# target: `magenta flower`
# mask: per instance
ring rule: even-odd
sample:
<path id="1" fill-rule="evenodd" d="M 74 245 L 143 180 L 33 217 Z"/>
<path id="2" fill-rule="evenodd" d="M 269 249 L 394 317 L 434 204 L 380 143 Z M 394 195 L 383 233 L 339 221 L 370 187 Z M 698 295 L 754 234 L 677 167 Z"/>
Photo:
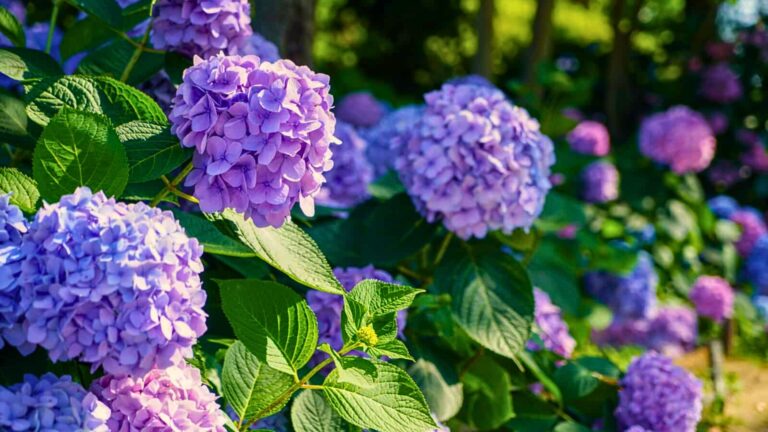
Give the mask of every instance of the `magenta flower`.
<path id="1" fill-rule="evenodd" d="M 719 277 L 711 276 L 700 276 L 693 285 L 690 295 L 691 300 L 694 304 L 697 312 L 700 316 L 706 317 L 718 322 L 731 317 L 733 313 L 734 297 L 734 293 L 733 289 L 727 281 Z"/>
<path id="2" fill-rule="evenodd" d="M 748 257 L 760 237 L 768 233 L 768 228 L 762 217 L 758 212 L 747 209 L 741 209 L 730 214 L 729 219 L 739 225 L 742 231 L 741 235 L 735 245 L 737 250 L 742 257 Z"/>
<path id="3" fill-rule="evenodd" d="M 740 80 L 737 74 L 726 63 L 720 63 L 706 68 L 703 72 L 700 92 L 704 98 L 717 103 L 726 104 L 734 102 L 741 99 L 743 92 Z"/>
<path id="4" fill-rule="evenodd" d="M 566 136 L 571 149 L 579 153 L 597 156 L 606 156 L 610 151 L 610 137 L 607 128 L 601 123 L 594 121 L 582 121 Z"/>
<path id="5" fill-rule="evenodd" d="M 667 165 L 675 172 L 679 174 L 701 171 L 708 167 L 714 156 L 716 145 L 716 141 L 710 126 L 700 114 L 684 106 L 676 106 L 665 112 L 655 114 L 644 120 L 641 127 L 639 144 L 641 152 L 646 156 L 659 163 Z"/>
<path id="6" fill-rule="evenodd" d="M 565 358 L 570 358 L 576 345 L 575 339 L 570 335 L 568 325 L 563 319 L 561 309 L 553 304 L 548 294 L 538 288 L 534 288 L 535 308 L 535 327 L 534 332 L 539 336 L 543 343 L 545 349 L 549 350 Z M 528 349 L 535 350 L 541 349 L 538 343 L 532 340 L 527 343 Z"/>
<path id="7" fill-rule="evenodd" d="M 619 173 L 615 166 L 611 163 L 606 161 L 596 161 L 587 166 L 582 173 L 582 195 L 585 201 L 592 203 L 604 203 L 612 201 L 618 198 L 619 194 Z"/>

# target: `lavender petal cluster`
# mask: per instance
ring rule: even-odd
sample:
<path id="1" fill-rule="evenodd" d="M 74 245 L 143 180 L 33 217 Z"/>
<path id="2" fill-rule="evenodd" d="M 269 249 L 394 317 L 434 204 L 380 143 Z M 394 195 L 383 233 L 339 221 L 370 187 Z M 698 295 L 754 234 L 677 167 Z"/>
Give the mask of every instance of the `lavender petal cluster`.
<path id="1" fill-rule="evenodd" d="M 384 117 L 387 112 L 387 107 L 369 92 L 357 92 L 349 94 L 342 98 L 335 110 L 337 118 L 357 128 L 368 128 L 374 126 Z"/>
<path id="2" fill-rule="evenodd" d="M 704 98 L 717 103 L 726 104 L 734 102 L 740 99 L 743 94 L 742 86 L 738 75 L 725 63 L 718 63 L 718 64 L 708 67 L 703 71 L 700 92 Z"/>
<path id="3" fill-rule="evenodd" d="M 250 4 L 248 0 L 157 0 L 153 7 L 154 19 L 151 37 L 154 47 L 158 49 L 178 52 L 190 56 L 212 57 L 221 52 L 230 55 L 240 54 L 253 32 L 251 27 Z"/>
<path id="4" fill-rule="evenodd" d="M 609 133 L 605 125 L 599 122 L 586 120 L 579 123 L 567 136 L 567 140 L 572 150 L 579 153 L 596 156 L 605 156 L 610 152 L 611 146 Z"/>
<path id="5" fill-rule="evenodd" d="M 153 368 L 184 363 L 184 357 L 191 357 L 193 344 L 206 330 L 206 314 L 203 310 L 206 294 L 201 285 L 202 249 L 196 239 L 189 238 L 170 212 L 149 207 L 143 203 L 127 204 L 108 199 L 102 192 L 94 194 L 85 186 L 54 204 L 47 204 L 38 212 L 22 242 L 21 309 L 24 313 L 23 329 L 27 342 L 44 347 L 52 361 L 77 360 L 90 363 L 92 371 L 102 366 L 107 373 L 140 375 Z"/>
<path id="6" fill-rule="evenodd" d="M 751 283 L 757 295 L 761 296 L 768 295 L 768 268 L 768 236 L 762 236 L 756 242 L 745 262 L 742 270 L 744 278 Z"/>
<path id="7" fill-rule="evenodd" d="M 582 173 L 582 195 L 585 201 L 592 203 L 604 203 L 612 201 L 618 198 L 619 194 L 619 172 L 612 163 L 604 161 L 597 161 L 588 165 Z"/>
<path id="8" fill-rule="evenodd" d="M 8 387 L 0 386 L 0 430 L 26 432 L 45 431 L 68 432 L 90 431 L 95 432 L 110 432 L 106 422 L 110 415 L 110 409 L 69 376 L 58 377 L 51 373 L 38 377 L 28 374 L 24 376 L 23 382 Z"/>
<path id="9" fill-rule="evenodd" d="M 199 370 L 188 365 L 182 365 L 163 369 L 154 369 L 141 376 L 123 376 L 107 375 L 93 382 L 90 390 L 112 411 L 107 423 L 110 431 L 181 431 L 224 432 L 225 417 L 216 400 L 216 396 L 202 383 Z"/>
<path id="10" fill-rule="evenodd" d="M 658 284 L 658 276 L 655 270 L 651 256 L 645 252 L 641 252 L 638 256 L 636 265 L 631 272 L 625 275 L 612 274 L 604 271 L 590 272 L 585 275 L 585 287 L 587 292 L 599 301 L 609 306 L 615 315 L 623 319 L 638 319 L 650 317 L 656 306 L 656 291 Z"/>
<path id="11" fill-rule="evenodd" d="M 545 349 L 549 350 L 565 358 L 570 358 L 576 345 L 575 339 L 570 335 L 568 325 L 563 319 L 561 309 L 553 304 L 549 295 L 545 292 L 538 288 L 534 288 L 535 310 L 535 331 L 543 343 Z M 535 350 L 540 350 L 542 347 L 535 341 L 531 340 L 527 344 L 528 349 Z"/>
<path id="12" fill-rule="evenodd" d="M 470 75 L 459 76 L 452 78 L 445 82 L 445 84 L 458 85 L 471 85 L 482 86 L 492 88 L 497 88 L 491 81 L 484 77 L 480 75 L 476 74 L 468 74 Z"/>
<path id="13" fill-rule="evenodd" d="M 11 345 L 17 346 L 24 355 L 30 353 L 35 347 L 27 343 L 19 325 L 23 312 L 20 305 L 21 300 L 20 295 L 19 277 L 21 273 L 21 263 L 24 256 L 21 249 L 22 238 L 28 231 L 28 223 L 21 211 L 18 207 L 10 203 L 10 194 L 0 195 L 0 349 L 4 347 L 6 339 Z"/>
<path id="14" fill-rule="evenodd" d="M 651 349 L 671 357 L 677 357 L 694 349 L 696 344 L 697 334 L 697 320 L 695 311 L 687 307 L 677 306 L 667 306 L 659 309 L 651 321 L 648 330 L 647 338 L 643 345 Z"/>
<path id="15" fill-rule="evenodd" d="M 643 154 L 656 162 L 670 166 L 673 171 L 679 174 L 701 171 L 708 167 L 714 156 L 716 145 L 716 140 L 710 126 L 702 115 L 684 106 L 675 106 L 664 112 L 655 114 L 644 120 L 641 127 L 639 143 L 640 149 Z"/>
<path id="16" fill-rule="evenodd" d="M 218 212 L 230 207 L 242 213 L 260 227 L 280 227 L 287 219 L 293 206 L 298 202 L 305 214 L 314 214 L 314 198 L 325 180 L 324 174 L 333 167 L 331 145 L 339 142 L 334 136 L 336 121 L 331 109 L 334 100 L 329 92 L 329 77 L 298 66 L 288 60 L 280 60 L 274 63 L 262 62 L 255 56 L 227 56 L 219 55 L 206 61 L 196 58 L 194 66 L 185 71 L 183 84 L 179 85 L 170 117 L 173 131 L 180 139 L 182 146 L 194 148 L 193 168 L 184 185 L 194 187 L 194 196 L 199 199 L 201 209 L 206 212 Z"/>
<path id="17" fill-rule="evenodd" d="M 341 145 L 335 148 L 333 154 L 333 168 L 325 175 L 326 181 L 315 199 L 318 203 L 326 206 L 348 208 L 353 207 L 369 197 L 368 186 L 374 179 L 373 168 L 366 156 L 367 143 L 351 126 L 342 122 L 337 122 L 335 135 L 341 141 Z"/>
<path id="18" fill-rule="evenodd" d="M 262 61 L 275 62 L 281 58 L 280 56 L 278 47 L 273 43 L 258 33 L 254 32 L 247 40 L 242 50 L 242 55 L 254 55 L 259 57 Z"/>
<path id="19" fill-rule="evenodd" d="M 344 300 L 342 296 L 316 291 L 309 291 L 306 296 L 308 304 L 317 317 L 319 336 L 318 344 L 327 343 L 336 350 L 341 349 L 343 345 L 340 324 L 344 304 Z M 334 268 L 334 274 L 344 288 L 348 291 L 352 290 L 357 284 L 364 280 L 369 279 L 377 280 L 393 284 L 394 278 L 388 273 L 370 265 L 365 267 Z M 400 311 L 397 315 L 398 334 L 401 336 L 406 323 L 407 311 Z M 325 358 L 325 354 L 316 353 L 311 363 L 316 364 Z"/>
<path id="20" fill-rule="evenodd" d="M 695 282 L 692 288 L 690 295 L 691 300 L 695 306 L 696 312 L 701 316 L 720 322 L 732 316 L 734 304 L 734 291 L 730 284 L 722 278 L 714 276 L 700 276 Z"/>
<path id="21" fill-rule="evenodd" d="M 407 140 L 409 135 L 415 128 L 424 110 L 423 106 L 409 105 L 395 110 L 387 114 L 374 127 L 360 130 L 367 142 L 367 156 L 373 168 L 376 178 L 394 168 L 397 156 Z"/>
<path id="22" fill-rule="evenodd" d="M 760 214 L 749 209 L 741 209 L 734 212 L 730 215 L 729 219 L 739 225 L 742 231 L 740 236 L 735 245 L 738 252 L 742 257 L 748 257 L 760 237 L 768 234 L 768 227 Z"/>
<path id="23" fill-rule="evenodd" d="M 447 229 L 464 239 L 485 237 L 490 230 L 501 230 L 508 233 L 517 228 L 529 228 L 540 213 L 551 184 L 549 179 L 551 167 L 555 160 L 554 148 L 550 139 L 541 133 L 538 122 L 523 109 L 512 105 L 501 91 L 483 86 L 446 84 L 439 90 L 425 94 L 426 108 L 397 159 L 396 167 L 405 186 L 417 208 L 430 222 L 442 220 Z"/>
<path id="24" fill-rule="evenodd" d="M 614 414 L 622 428 L 639 427 L 656 432 L 694 432 L 701 417 L 702 409 L 702 383 L 685 369 L 675 365 L 668 357 L 655 353 L 646 353 L 632 361 L 620 383 L 619 405 Z"/>

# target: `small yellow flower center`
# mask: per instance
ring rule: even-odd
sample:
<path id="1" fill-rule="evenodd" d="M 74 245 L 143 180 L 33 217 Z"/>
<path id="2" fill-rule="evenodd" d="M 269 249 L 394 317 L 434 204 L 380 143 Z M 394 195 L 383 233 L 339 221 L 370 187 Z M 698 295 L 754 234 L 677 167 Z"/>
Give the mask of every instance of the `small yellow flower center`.
<path id="1" fill-rule="evenodd" d="M 359 340 L 368 346 L 373 347 L 378 343 L 378 337 L 375 331 L 371 325 L 367 325 L 359 329 L 357 333 Z"/>

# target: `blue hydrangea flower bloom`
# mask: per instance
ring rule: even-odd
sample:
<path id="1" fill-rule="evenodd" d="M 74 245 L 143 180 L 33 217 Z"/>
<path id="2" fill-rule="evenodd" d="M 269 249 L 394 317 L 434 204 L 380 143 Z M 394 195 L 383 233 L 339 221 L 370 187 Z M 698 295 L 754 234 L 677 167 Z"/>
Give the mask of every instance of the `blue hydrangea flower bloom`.
<path id="1" fill-rule="evenodd" d="M 80 384 L 73 382 L 70 376 L 57 377 L 50 372 L 39 378 L 29 374 L 24 376 L 24 382 L 7 387 L 0 386 L 0 429 L 8 431 L 29 432 L 43 431 L 72 432 L 90 431 L 95 432 L 110 432 L 106 422 L 111 413 L 110 409 L 96 398 L 94 394 L 87 392 Z"/>
<path id="2" fill-rule="evenodd" d="M 341 145 L 334 148 L 332 159 L 334 167 L 325 176 L 327 181 L 322 187 L 316 198 L 318 203 L 326 206 L 347 208 L 353 207 L 369 197 L 368 186 L 373 180 L 373 168 L 366 157 L 367 142 L 349 125 L 342 122 L 337 122 L 335 135 L 341 141 Z"/>
<path id="3" fill-rule="evenodd" d="M 373 167 L 375 176 L 379 176 L 394 168 L 396 157 L 408 138 L 408 134 L 412 132 L 424 110 L 422 106 L 411 105 L 399 108 L 387 114 L 373 127 L 361 130 L 361 133 L 368 143 L 367 150 L 367 156 Z"/>
<path id="4" fill-rule="evenodd" d="M 498 230 L 509 233 L 518 228 L 529 228 L 540 213 L 551 184 L 549 179 L 551 167 L 555 162 L 554 148 L 550 139 L 541 133 L 539 123 L 523 109 L 512 104 L 501 91 L 483 86 L 446 84 L 439 90 L 425 94 L 426 107 L 396 162 L 396 168 L 417 209 L 431 222 L 441 220 L 448 229 L 464 239 L 485 237 L 489 231 Z"/>
<path id="5" fill-rule="evenodd" d="M 588 293 L 601 302 L 609 306 L 616 315 L 623 318 L 645 318 L 650 316 L 656 305 L 656 291 L 658 283 L 658 279 L 651 256 L 645 252 L 640 252 L 635 267 L 629 274 L 621 276 L 602 271 L 586 273 L 585 278 L 585 287 Z"/>
<path id="6" fill-rule="evenodd" d="M 343 121 L 357 128 L 368 128 L 377 124 L 384 116 L 387 112 L 387 107 L 369 92 L 357 92 L 349 94 L 342 98 L 336 109 L 336 114 L 339 120 Z"/>
<path id="7" fill-rule="evenodd" d="M 742 271 L 744 276 L 753 286 L 758 295 L 768 295 L 768 270 L 768 235 L 762 235 L 755 243 L 743 267 Z"/>
<path id="8" fill-rule="evenodd" d="M 206 330 L 204 306 L 206 294 L 201 285 L 202 249 L 196 239 L 189 238 L 170 212 L 150 207 L 142 203 L 132 204 L 119 203 L 100 192 L 95 194 L 86 187 L 82 187 L 54 204 L 47 204 L 38 212 L 22 242 L 21 308 L 24 312 L 23 327 L 26 341 L 47 349 L 52 362 L 75 359 L 91 364 L 92 371 L 102 366 L 107 373 L 141 375 L 153 368 L 183 364 L 186 357 L 191 357 L 193 344 Z"/>
<path id="9" fill-rule="evenodd" d="M 20 324 L 20 318 L 23 313 L 21 306 L 19 280 L 23 255 L 21 248 L 22 238 L 28 231 L 28 223 L 18 207 L 10 203 L 10 194 L 0 195 L 0 350 L 5 344 L 5 340 L 18 347 L 23 354 L 28 354 L 34 349 L 33 345 L 26 343 Z"/>
<path id="10" fill-rule="evenodd" d="M 707 203 L 710 209 L 716 217 L 723 219 L 729 219 L 731 215 L 739 209 L 739 204 L 734 198 L 723 195 L 719 195 L 709 200 Z"/>
<path id="11" fill-rule="evenodd" d="M 620 384 L 619 405 L 615 414 L 622 428 L 641 427 L 656 432 L 694 432 L 701 417 L 702 407 L 702 385 L 700 381 L 684 369 L 673 364 L 671 359 L 656 353 L 647 353 L 633 360 Z"/>

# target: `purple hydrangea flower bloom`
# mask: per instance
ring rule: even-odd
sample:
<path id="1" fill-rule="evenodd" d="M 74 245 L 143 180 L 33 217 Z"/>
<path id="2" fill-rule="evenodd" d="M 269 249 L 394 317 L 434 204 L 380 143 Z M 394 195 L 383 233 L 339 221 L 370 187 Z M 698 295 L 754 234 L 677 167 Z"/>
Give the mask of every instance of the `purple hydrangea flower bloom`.
<path id="1" fill-rule="evenodd" d="M 754 246 L 759 238 L 768 232 L 768 228 L 759 213 L 747 210 L 741 209 L 734 212 L 730 215 L 729 219 L 739 225 L 742 230 L 741 236 L 735 245 L 737 250 L 742 257 L 749 256 Z"/>
<path id="2" fill-rule="evenodd" d="M 154 20 L 151 37 L 154 48 L 179 52 L 191 56 L 197 55 L 206 58 L 214 56 L 221 52 L 230 55 L 241 54 L 243 48 L 252 34 L 250 11 L 250 4 L 248 0 L 157 0 L 154 6 Z"/>
<path id="3" fill-rule="evenodd" d="M 610 325 L 604 329 L 594 331 L 592 337 L 593 341 L 599 345 L 621 346 L 630 345 L 644 346 L 644 343 L 647 339 L 650 321 L 646 319 L 638 319 L 615 317 Z"/>
<path id="4" fill-rule="evenodd" d="M 615 414 L 622 428 L 641 427 L 656 432 L 694 432 L 701 417 L 702 407 L 702 385 L 700 381 L 684 369 L 675 365 L 668 357 L 655 353 L 647 353 L 633 360 L 620 384 L 619 405 Z"/>
<path id="5" fill-rule="evenodd" d="M 604 161 L 597 161 L 588 165 L 584 170 L 582 174 L 582 195 L 587 202 L 594 203 L 604 203 L 612 201 L 618 198 L 619 194 L 619 172 L 612 163 Z"/>
<path id="6" fill-rule="evenodd" d="M 344 300 L 342 296 L 316 291 L 309 291 L 306 296 L 308 304 L 315 313 L 318 320 L 319 337 L 318 344 L 327 343 L 335 350 L 340 350 L 343 346 L 340 324 Z M 394 281 L 390 274 L 382 270 L 377 269 L 370 265 L 362 268 L 351 267 L 347 268 L 334 268 L 334 274 L 344 288 L 348 291 L 365 279 L 372 279 L 390 283 Z M 398 332 L 401 337 L 406 324 L 407 311 L 400 311 L 397 315 Z M 317 364 L 327 356 L 322 353 L 316 353 L 312 360 L 312 364 Z"/>
<path id="7" fill-rule="evenodd" d="M 710 168 L 707 173 L 709 180 L 716 185 L 727 188 L 740 181 L 744 177 L 741 171 L 740 166 L 731 161 L 726 161 L 722 160 L 714 163 Z"/>
<path id="8" fill-rule="evenodd" d="M 22 238 L 28 231 L 28 223 L 18 207 L 10 203 L 10 194 L 0 195 L 0 349 L 4 346 L 6 338 L 13 345 L 18 347 L 23 354 L 28 354 L 35 349 L 31 344 L 26 343 L 20 324 L 20 318 L 24 312 L 20 306 L 20 295 L 19 278 L 23 256 L 21 248 Z"/>
<path id="9" fill-rule="evenodd" d="M 535 310 L 535 332 L 541 339 L 546 349 L 566 358 L 570 358 L 576 345 L 575 339 L 570 335 L 567 323 L 563 320 L 560 308 L 553 304 L 548 294 L 538 288 L 534 288 Z M 527 343 L 528 349 L 535 350 L 541 349 L 538 343 L 532 340 Z"/>
<path id="10" fill-rule="evenodd" d="M 368 128 L 377 124 L 384 116 L 388 112 L 385 105 L 368 92 L 351 93 L 343 97 L 336 108 L 336 114 L 338 119 L 358 128 Z"/>
<path id="11" fill-rule="evenodd" d="M 469 74 L 471 75 L 460 76 L 452 78 L 444 83 L 449 84 L 457 86 L 460 85 L 471 85 L 482 86 L 492 88 L 497 88 L 491 81 L 484 77 L 480 75 L 474 74 Z"/>
<path id="12" fill-rule="evenodd" d="M 711 128 L 715 134 L 721 134 L 727 131 L 730 122 L 728 117 L 725 113 L 721 112 L 715 112 L 708 115 L 707 120 Z"/>
<path id="13" fill-rule="evenodd" d="M 733 198 L 722 194 L 711 199 L 707 202 L 708 206 L 715 216 L 719 218 L 730 218 L 739 208 L 739 203 Z"/>
<path id="14" fill-rule="evenodd" d="M 374 126 L 361 132 L 368 143 L 367 156 L 373 167 L 376 178 L 394 167 L 396 158 L 408 138 L 408 134 L 412 133 L 424 110 L 422 106 L 411 105 L 397 109 L 387 114 Z"/>
<path id="15" fill-rule="evenodd" d="M 281 58 L 279 52 L 279 50 L 275 44 L 265 38 L 260 34 L 254 32 L 252 36 L 247 41 L 242 50 L 243 55 L 257 55 L 262 61 L 275 62 Z"/>
<path id="16" fill-rule="evenodd" d="M 336 129 L 336 137 L 341 141 L 341 145 L 335 148 L 333 154 L 333 167 L 326 175 L 326 181 L 315 199 L 318 203 L 331 207 L 353 207 L 369 197 L 368 186 L 373 180 L 373 168 L 366 157 L 367 142 L 350 126 L 342 122 L 337 122 Z"/>
<path id="17" fill-rule="evenodd" d="M 186 364 L 165 369 L 154 369 L 141 376 L 121 376 L 107 375 L 95 381 L 90 390 L 113 411 L 107 422 L 110 431 L 191 431 L 224 432 L 225 417 L 216 401 L 216 396 L 202 383 L 199 370 Z"/>
<path id="18" fill-rule="evenodd" d="M 596 156 L 606 156 L 610 151 L 611 146 L 609 133 L 607 129 L 602 123 L 594 121 L 583 121 L 576 126 L 567 136 L 567 140 L 572 150 L 579 153 Z"/>
<path id="19" fill-rule="evenodd" d="M 110 432 L 106 422 L 110 415 L 110 409 L 68 376 L 58 377 L 48 372 L 39 378 L 28 374 L 24 376 L 24 382 L 7 387 L 0 386 L 0 429 L 9 431 L 26 432 L 42 431 L 73 432 L 87 431 L 98 432 Z"/>
<path id="20" fill-rule="evenodd" d="M 768 153 L 761 139 L 759 141 L 747 144 L 746 143 L 746 148 L 740 156 L 740 161 L 746 166 L 759 173 L 763 173 L 768 172 Z"/>
<path id="21" fill-rule="evenodd" d="M 292 207 L 298 202 L 305 214 L 314 215 L 314 198 L 325 180 L 323 173 L 333 168 L 330 145 L 339 143 L 334 136 L 336 121 L 331 109 L 334 100 L 329 92 L 329 77 L 298 66 L 288 60 L 280 60 L 274 63 L 262 62 L 255 56 L 218 56 L 205 61 L 196 57 L 194 66 L 185 71 L 183 84 L 179 85 L 170 117 L 172 131 L 180 138 L 182 146 L 195 148 L 194 169 L 186 179 L 185 186 L 194 186 L 194 196 L 199 199 L 201 209 L 206 212 L 218 212 L 230 207 L 242 213 L 260 227 L 270 226 L 279 227 L 289 218 Z"/>
<path id="22" fill-rule="evenodd" d="M 667 111 L 655 114 L 644 120 L 641 127 L 639 144 L 641 152 L 646 156 L 659 163 L 669 165 L 673 171 L 679 174 L 701 171 L 708 167 L 714 156 L 716 145 L 716 140 L 710 127 L 702 115 L 684 106 L 675 106 Z"/>
<path id="23" fill-rule="evenodd" d="M 500 229 L 507 233 L 517 228 L 529 228 L 540 213 L 551 184 L 548 176 L 555 159 L 552 141 L 540 132 L 539 123 L 523 109 L 512 105 L 501 91 L 483 86 L 446 84 L 440 90 L 425 94 L 426 108 L 409 139 L 396 161 L 396 167 L 405 186 L 418 209 L 431 222 L 441 219 L 448 229 L 464 239 L 485 237 L 488 231 Z"/>
<path id="24" fill-rule="evenodd" d="M 625 430 L 625 432 L 654 432 L 640 426 L 634 425 L 636 426 L 632 426 Z"/>
<path id="25" fill-rule="evenodd" d="M 725 104 L 734 102 L 740 99 L 743 93 L 741 83 L 737 74 L 725 63 L 720 63 L 706 68 L 703 72 L 700 92 L 704 98 L 717 103 Z"/>
<path id="26" fill-rule="evenodd" d="M 694 284 L 690 294 L 691 301 L 693 302 L 699 315 L 709 318 L 720 323 L 723 319 L 732 317 L 734 302 L 734 293 L 733 289 L 727 281 L 719 277 L 711 276 L 700 276 Z"/>
<path id="27" fill-rule="evenodd" d="M 27 342 L 46 348 L 52 361 L 76 359 L 91 364 L 92 371 L 102 366 L 107 373 L 140 375 L 155 367 L 164 367 L 184 363 L 184 358 L 192 356 L 192 346 L 206 330 L 204 306 L 206 294 L 201 286 L 202 250 L 196 239 L 189 238 L 170 212 L 164 212 L 141 203 L 127 205 L 108 198 L 101 192 L 94 194 L 86 187 L 80 187 L 73 194 L 63 196 L 58 203 L 46 205 L 38 212 L 22 242 L 21 309 L 25 312 L 23 326 Z"/>
<path id="28" fill-rule="evenodd" d="M 658 278 L 651 256 L 645 252 L 640 252 L 635 268 L 628 275 L 615 275 L 603 271 L 586 273 L 585 278 L 585 287 L 588 293 L 611 308 L 615 315 L 621 318 L 646 318 L 651 315 L 656 305 L 656 290 L 658 283 Z"/>
<path id="29" fill-rule="evenodd" d="M 677 357 L 694 349 L 695 347 L 697 335 L 697 320 L 695 312 L 691 309 L 686 307 L 680 307 L 671 306 L 660 308 L 651 321 L 649 326 L 647 338 L 643 345 L 651 349 L 672 357 Z"/>
<path id="30" fill-rule="evenodd" d="M 750 254 L 747 259 L 742 270 L 745 278 L 752 284 L 755 290 L 758 295 L 768 295 L 768 271 L 765 270 L 768 268 L 768 235 L 763 235 L 757 241 L 752 249 Z"/>

